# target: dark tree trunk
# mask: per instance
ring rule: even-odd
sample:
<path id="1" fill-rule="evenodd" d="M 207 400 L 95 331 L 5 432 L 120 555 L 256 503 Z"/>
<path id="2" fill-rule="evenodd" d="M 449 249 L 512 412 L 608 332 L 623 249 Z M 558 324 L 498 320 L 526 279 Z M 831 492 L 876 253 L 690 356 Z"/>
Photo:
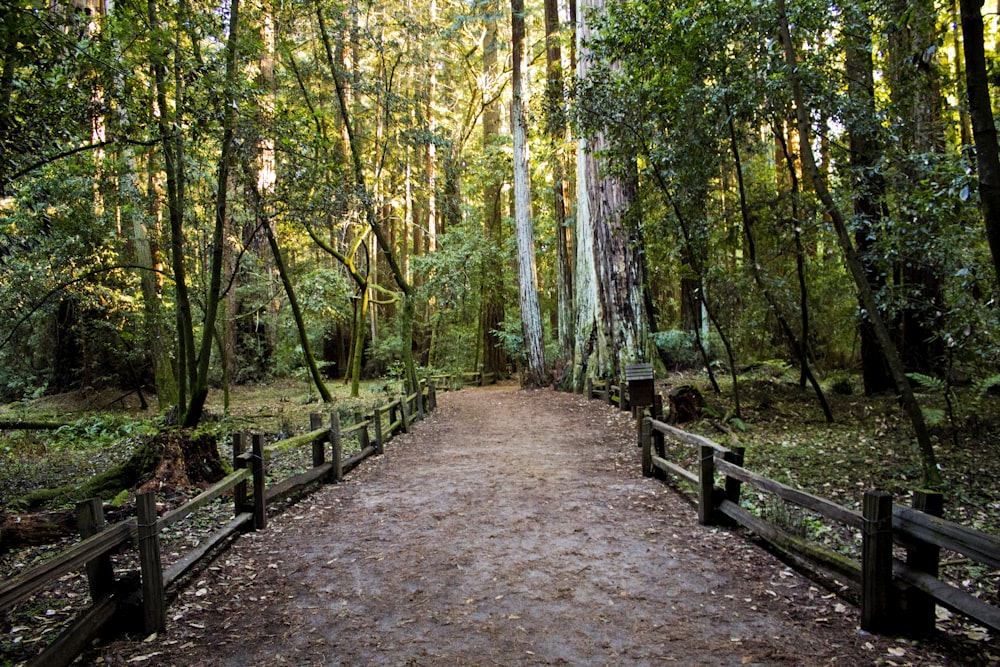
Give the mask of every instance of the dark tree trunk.
<path id="1" fill-rule="evenodd" d="M 847 118 L 849 137 L 850 163 L 853 171 L 854 211 L 857 222 L 854 237 L 858 255 L 869 283 L 876 292 L 884 287 L 885 282 L 871 255 L 871 238 L 881 234 L 884 220 L 887 214 L 885 200 L 886 185 L 878 166 L 881 159 L 880 141 L 876 130 L 873 64 L 872 60 L 871 23 L 869 16 L 853 3 L 847 3 L 842 8 L 848 28 L 845 47 L 848 85 L 848 94 L 856 112 Z M 869 317 L 865 314 L 862 305 L 862 315 L 859 320 L 860 352 L 865 393 L 869 396 L 893 390 L 895 385 L 878 343 Z"/>
<path id="2" fill-rule="evenodd" d="M 803 373 L 813 388 L 820 406 L 827 422 L 833 422 L 833 416 L 823 391 L 810 368 L 803 341 L 798 340 L 777 304 L 777 300 L 765 282 L 760 266 L 757 260 L 756 247 L 753 230 L 753 218 L 748 207 L 741 161 L 733 116 L 727 102 L 726 107 L 730 142 L 738 184 L 740 208 L 749 263 L 755 280 L 778 323 L 798 359 Z"/>
<path id="3" fill-rule="evenodd" d="M 984 32 L 980 0 L 960 0 L 967 91 L 976 153 L 980 200 L 984 222 L 992 256 L 997 283 L 1000 287 L 1000 154 L 998 150 L 997 133 L 991 105 L 987 65 L 984 48 Z"/>
<path id="4" fill-rule="evenodd" d="M 315 386 L 323 402 L 330 403 L 333 399 L 320 373 L 314 356 L 312 352 L 302 313 L 295 295 L 294 288 L 275 236 L 269 224 L 264 226 L 268 242 L 286 294 L 295 322 L 304 359 Z"/>
<path id="5" fill-rule="evenodd" d="M 484 372 L 504 373 L 507 361 L 501 338 L 495 332 L 502 329 L 504 320 L 503 273 L 499 260 L 495 253 L 503 244 L 502 226 L 503 212 L 502 199 L 503 169 L 493 169 L 487 177 L 483 192 L 484 202 L 485 234 L 488 248 L 484 261 L 482 280 L 482 295 L 481 338 Z M 498 28 L 496 20 L 496 6 L 494 2 L 487 14 L 491 17 L 487 23 L 483 61 L 484 77 L 487 87 L 483 95 L 490 95 L 497 76 Z M 489 159 L 497 159 L 492 153 L 500 150 L 500 138 L 501 116 L 499 100 L 492 100 L 487 103 L 483 113 L 483 146 Z"/>
<path id="6" fill-rule="evenodd" d="M 75 298 L 67 298 L 59 301 L 54 324 L 54 356 L 51 374 L 48 385 L 48 392 L 55 394 L 71 390 L 77 387 L 80 381 L 83 356 L 83 350 L 78 329 L 80 324 L 77 312 L 78 307 Z"/>
<path id="7" fill-rule="evenodd" d="M 894 16 L 899 23 L 889 34 L 887 68 L 892 102 L 899 127 L 898 136 L 904 155 L 902 170 L 905 186 L 931 178 L 919 156 L 929 153 L 941 153 L 944 148 L 944 135 L 941 114 L 941 88 L 939 67 L 937 61 L 937 12 L 932 0 L 895 0 L 891 3 Z M 943 348 L 935 335 L 940 329 L 944 306 L 940 266 L 933 253 L 922 253 L 923 245 L 930 245 L 939 233 L 938 223 L 933 214 L 924 214 L 912 224 L 903 259 L 897 269 L 905 300 L 899 329 L 896 334 L 906 370 L 930 374 L 940 371 L 943 363 Z"/>

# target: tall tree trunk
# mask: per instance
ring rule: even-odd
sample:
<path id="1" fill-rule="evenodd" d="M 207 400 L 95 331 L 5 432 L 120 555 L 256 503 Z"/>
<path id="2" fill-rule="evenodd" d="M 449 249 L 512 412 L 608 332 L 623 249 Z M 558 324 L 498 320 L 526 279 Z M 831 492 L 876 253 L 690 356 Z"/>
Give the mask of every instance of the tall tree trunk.
<path id="1" fill-rule="evenodd" d="M 755 281 L 762 293 L 772 313 L 776 318 L 782 331 L 797 357 L 801 368 L 814 390 L 827 422 L 833 422 L 833 416 L 824 394 L 809 365 L 804 345 L 795 335 L 778 305 L 777 301 L 765 280 L 757 257 L 753 226 L 754 221 L 747 202 L 741 159 L 733 115 L 728 103 L 726 103 L 726 114 L 738 188 L 740 209 L 745 238 L 745 243 L 748 253 L 747 257 Z"/>
<path id="2" fill-rule="evenodd" d="M 226 222 L 228 211 L 228 196 L 229 174 L 234 152 L 234 140 L 237 123 L 237 98 L 236 83 L 238 72 L 239 0 L 231 0 L 227 44 L 222 147 L 218 167 L 215 219 L 212 237 L 209 286 L 201 342 L 197 359 L 197 370 L 192 382 L 191 398 L 182 423 L 187 427 L 195 427 L 200 420 L 208 392 L 208 377 L 210 369 L 211 351 L 220 301 Z"/>
<path id="3" fill-rule="evenodd" d="M 649 320 L 642 289 L 642 269 L 634 230 L 638 228 L 638 219 L 629 220 L 629 216 L 636 217 L 638 208 L 634 206 L 637 189 L 637 178 L 633 168 L 625 177 L 614 175 L 600 156 L 607 147 L 607 140 L 602 131 L 593 137 L 579 141 L 577 161 L 577 241 L 578 245 L 577 304 L 578 311 L 577 352 L 574 356 L 574 364 L 590 364 L 580 356 L 596 343 L 599 362 L 604 366 L 598 373 L 592 365 L 588 371 L 591 376 L 602 373 L 617 379 L 623 375 L 625 364 L 647 361 L 649 357 Z M 588 0 L 581 8 L 577 34 L 577 79 L 585 79 L 591 66 L 591 58 L 584 47 L 592 34 L 587 19 L 589 14 L 605 10 L 604 0 Z M 600 333 L 595 337 L 587 321 L 590 317 L 588 296 L 580 292 L 589 286 L 590 276 L 580 277 L 581 263 L 593 265 L 597 303 L 595 325 Z M 610 353 L 601 361 L 602 336 Z M 584 234 L 590 235 L 590 241 L 583 240 Z"/>
<path id="4" fill-rule="evenodd" d="M 984 31 L 980 0 L 960 0 L 967 92 L 976 150 L 979 195 L 984 223 L 993 261 L 997 287 L 1000 287 L 1000 154 L 998 150 L 997 133 L 991 105 L 987 64 L 984 48 Z"/>
<path id="5" fill-rule="evenodd" d="M 154 381 L 159 408 L 163 410 L 176 403 L 177 397 L 176 380 L 162 324 L 162 302 L 158 269 L 161 261 L 150 242 L 147 222 L 139 212 L 133 212 L 132 217 L 132 245 L 136 265 L 141 267 L 140 283 L 143 299 L 145 330 L 153 366 Z M 141 199 L 135 180 L 136 169 L 135 157 L 130 149 L 126 149 L 125 161 L 130 172 L 120 181 L 124 197 L 133 201 Z M 155 192 L 150 192 L 149 201 L 155 205 L 159 200 Z M 149 218 L 156 220 L 157 205 Z"/>
<path id="6" fill-rule="evenodd" d="M 903 171 L 905 187 L 912 183 L 919 183 L 931 177 L 924 167 L 927 162 L 921 156 L 928 153 L 941 153 L 944 147 L 944 135 L 941 114 L 940 74 L 937 59 L 938 33 L 936 25 L 938 14 L 933 0 L 894 0 L 890 6 L 899 24 L 889 34 L 887 68 L 892 104 L 896 111 L 899 141 L 904 153 Z M 934 213 L 924 213 L 913 223 L 906 244 L 902 262 L 896 268 L 906 295 L 900 321 L 901 353 L 906 370 L 932 374 L 943 368 L 944 346 L 937 334 L 941 330 L 944 307 L 940 264 L 933 253 L 924 253 L 919 250 L 922 244 L 930 244 L 939 231 Z"/>
<path id="7" fill-rule="evenodd" d="M 869 283 L 876 291 L 885 286 L 885 280 L 870 254 L 873 250 L 871 240 L 882 235 L 884 221 L 888 213 L 885 200 L 886 184 L 879 167 L 882 157 L 881 144 L 877 130 L 872 53 L 872 26 L 867 11 L 853 3 L 846 3 L 841 7 L 845 23 L 845 64 L 848 76 L 848 96 L 855 112 L 846 118 L 849 139 L 850 161 L 853 178 L 853 198 L 856 230 L 854 236 L 858 254 Z M 891 390 L 895 387 L 891 373 L 878 344 L 870 318 L 866 316 L 862 304 L 862 315 L 859 321 L 860 349 L 865 394 L 870 396 Z"/>
<path id="8" fill-rule="evenodd" d="M 844 216 L 821 176 L 812 151 L 811 138 L 810 110 L 806 105 L 798 70 L 799 65 L 795 47 L 791 37 L 784 0 L 775 0 L 778 12 L 779 36 L 783 47 L 789 80 L 795 105 L 799 135 L 800 153 L 804 170 L 810 174 L 816 192 L 832 222 L 849 270 L 857 286 L 860 300 L 869 313 L 879 344 L 891 370 L 905 410 L 910 420 L 919 449 L 924 484 L 930 488 L 939 488 L 942 482 L 932 442 L 921 409 L 904 370 L 903 363 L 877 307 L 875 296 L 867 279 L 866 273 L 853 245 Z"/>
<path id="9" fill-rule="evenodd" d="M 504 373 L 507 363 L 501 337 L 496 333 L 503 328 L 504 316 L 504 285 L 499 250 L 503 245 L 503 218 L 501 197 L 504 170 L 499 167 L 501 112 L 498 92 L 497 53 L 499 49 L 496 0 L 489 0 L 484 10 L 488 18 L 485 29 L 483 64 L 483 95 L 484 103 L 482 127 L 483 137 L 483 148 L 490 166 L 487 171 L 483 188 L 483 205 L 486 248 L 482 270 L 482 310 L 480 326 L 480 342 L 482 350 L 482 368 L 484 372 Z"/>
<path id="10" fill-rule="evenodd" d="M 562 365 L 571 359 L 573 349 L 573 289 L 570 256 L 572 245 L 569 228 L 566 223 L 567 199 L 569 184 L 563 157 L 563 149 L 566 139 L 566 124 L 558 0 L 545 0 L 544 7 L 546 34 L 546 75 L 545 106 L 546 132 L 549 138 L 549 160 L 553 178 L 553 218 L 556 232 L 557 324 L 559 347 Z"/>
<path id="11" fill-rule="evenodd" d="M 121 163 L 125 166 L 118 175 L 119 202 L 116 218 L 131 217 L 131 246 L 134 263 L 140 268 L 140 287 L 143 298 L 144 335 L 149 352 L 159 409 L 164 410 L 177 403 L 177 387 L 167 339 L 163 332 L 161 282 L 159 272 L 161 260 L 149 236 L 149 230 L 160 217 L 159 195 L 156 191 L 153 169 L 148 169 L 149 189 L 146 208 L 135 206 L 129 211 L 120 202 L 136 203 L 144 200 L 138 182 L 140 170 L 139 161 L 133 147 L 123 142 L 119 142 L 121 146 Z M 113 116 L 112 131 L 125 138 L 131 126 L 131 119 L 126 105 L 117 105 L 117 113 Z M 125 82 L 121 73 L 115 72 L 113 98 L 119 100 L 124 99 Z M 150 167 L 154 164 L 152 151 L 149 155 Z"/>
<path id="12" fill-rule="evenodd" d="M 425 113 L 429 139 L 425 157 L 426 217 L 426 252 L 435 252 L 437 244 L 437 223 L 438 217 L 437 186 L 438 171 L 437 166 L 437 150 L 436 141 L 437 125 L 434 113 L 434 100 L 437 93 L 437 70 L 440 63 L 433 49 L 428 55 L 428 79 L 427 83 Z M 438 21 L 436 0 L 431 0 L 429 10 L 430 25 L 436 26 Z"/>
<path id="13" fill-rule="evenodd" d="M 800 333 L 803 352 L 807 362 L 810 357 L 808 343 L 810 335 L 808 296 L 805 265 L 806 257 L 802 236 L 802 222 L 799 207 L 800 191 L 799 180 L 794 161 L 790 153 L 785 135 L 785 121 L 781 120 L 774 123 L 774 133 L 778 144 L 777 157 L 785 166 L 785 171 L 790 188 L 791 212 L 790 223 L 794 238 L 796 254 L 796 273 L 798 280 L 800 308 Z M 804 389 L 809 379 L 809 370 L 807 365 L 801 365 L 799 387 Z"/>
<path id="14" fill-rule="evenodd" d="M 315 386 L 323 402 L 328 403 L 333 402 L 333 398 L 323 380 L 312 352 L 303 316 L 296 297 L 289 273 L 281 254 L 280 248 L 270 225 L 265 224 L 264 228 L 267 239 L 287 297 L 289 301 L 306 365 Z"/>
<path id="15" fill-rule="evenodd" d="M 243 231 L 248 248 L 252 248 L 259 266 L 265 268 L 258 276 L 247 270 L 238 271 L 236 279 L 260 286 L 262 277 L 264 293 L 277 292 L 277 285 L 273 284 L 278 257 L 272 249 L 265 249 L 265 244 L 270 245 L 270 237 L 277 235 L 274 219 L 274 202 L 277 180 L 277 168 L 274 132 L 274 117 L 276 109 L 275 57 L 278 27 L 274 15 L 275 8 L 273 0 L 262 0 L 259 29 L 260 45 L 257 74 L 253 83 L 255 89 L 260 91 L 256 97 L 255 158 L 251 175 L 255 183 L 254 193 L 258 201 L 254 209 L 254 216 Z M 277 326 L 270 326 L 271 322 L 277 323 L 279 319 L 280 299 L 267 299 L 265 325 L 254 333 L 258 336 L 263 335 L 268 344 L 263 347 L 268 351 L 277 349 Z M 262 359 L 254 354 L 254 359 L 259 365 L 256 375 L 263 376 L 268 372 L 269 357 Z M 233 318 L 247 319 L 234 304 L 231 314 Z M 280 267 L 277 267 L 278 279 L 283 283 Z M 233 301 L 236 301 L 236 289 L 232 289 Z"/>
<path id="16" fill-rule="evenodd" d="M 14 89 L 14 76 L 20 61 L 21 25 L 17 12 L 7 11 L 0 19 L 0 42 L 3 46 L 3 65 L 0 69 L 0 145 L 8 145 L 11 130 L 12 111 L 11 106 Z M 6 196 L 8 192 L 8 165 L 7 160 L 0 160 L 0 196 Z"/>
<path id="17" fill-rule="evenodd" d="M 175 34 L 172 46 L 175 69 L 175 103 L 171 117 L 167 97 L 167 80 L 168 72 L 166 60 L 167 48 L 153 49 L 152 64 L 157 110 L 157 120 L 164 163 L 170 233 L 171 263 L 175 289 L 175 319 L 177 331 L 177 402 L 179 419 L 184 419 L 192 379 L 196 374 L 196 359 L 194 353 L 193 320 L 186 276 L 184 232 L 184 133 L 180 131 L 180 111 L 183 107 L 183 78 L 180 73 L 179 34 Z M 154 36 L 162 34 L 156 0 L 147 0 L 147 13 L 151 31 Z"/>
<path id="18" fill-rule="evenodd" d="M 549 380 L 545 362 L 541 315 L 538 296 L 534 240 L 534 227 L 532 218 L 527 130 L 526 88 L 527 80 L 527 67 L 524 57 L 525 39 L 524 0 L 511 0 L 512 48 L 512 88 L 511 121 L 513 140 L 514 199 L 518 266 L 519 297 L 523 338 L 527 360 L 527 382 L 529 386 L 540 387 L 548 384 Z"/>

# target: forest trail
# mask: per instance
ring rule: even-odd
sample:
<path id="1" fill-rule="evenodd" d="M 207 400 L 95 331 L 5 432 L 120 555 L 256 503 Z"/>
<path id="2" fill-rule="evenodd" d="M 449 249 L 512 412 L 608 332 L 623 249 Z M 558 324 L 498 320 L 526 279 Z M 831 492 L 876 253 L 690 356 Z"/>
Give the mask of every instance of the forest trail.
<path id="1" fill-rule="evenodd" d="M 857 613 L 734 532 L 697 526 L 694 509 L 667 487 L 641 476 L 634 427 L 627 415 L 572 394 L 499 387 L 441 394 L 438 409 L 410 434 L 391 441 L 384 456 L 365 463 L 342 484 L 325 487 L 271 519 L 265 532 L 245 535 L 192 582 L 168 611 L 168 631 L 145 641 L 118 641 L 92 654 L 85 664 L 228 665 L 767 665 L 880 665 L 893 641 L 857 633 Z"/>

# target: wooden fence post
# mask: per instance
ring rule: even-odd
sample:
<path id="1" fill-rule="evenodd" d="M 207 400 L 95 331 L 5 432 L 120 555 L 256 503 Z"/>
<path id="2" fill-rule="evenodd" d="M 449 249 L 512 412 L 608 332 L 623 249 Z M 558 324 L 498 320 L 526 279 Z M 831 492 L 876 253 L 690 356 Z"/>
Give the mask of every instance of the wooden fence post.
<path id="1" fill-rule="evenodd" d="M 253 478 L 253 520 L 254 530 L 263 530 L 266 526 L 265 474 L 263 444 L 264 440 L 263 435 L 254 433 L 251 437 L 252 451 L 252 459 L 251 466 Z"/>
<path id="2" fill-rule="evenodd" d="M 588 400 L 593 400 L 593 382 L 592 378 L 588 377 L 585 384 L 585 390 L 586 396 Z"/>
<path id="3" fill-rule="evenodd" d="M 405 393 L 401 397 L 400 402 L 401 418 L 403 433 L 410 433 L 410 413 L 409 400 Z"/>
<path id="4" fill-rule="evenodd" d="M 612 391 L 613 383 L 609 378 L 605 378 L 604 382 L 605 398 L 605 402 L 609 405 L 613 405 L 612 397 Z"/>
<path id="5" fill-rule="evenodd" d="M 247 467 L 247 462 L 243 455 L 245 451 L 245 434 L 241 433 L 234 433 L 232 437 L 233 463 L 234 470 L 243 469 Z M 233 489 L 234 509 L 234 515 L 238 515 L 245 511 L 248 504 L 248 486 L 246 481 L 238 483 Z"/>
<path id="6" fill-rule="evenodd" d="M 641 427 L 640 428 L 640 443 L 642 450 L 642 473 L 644 477 L 652 477 L 654 469 L 652 462 L 652 426 L 650 418 L 640 418 Z"/>
<path id="7" fill-rule="evenodd" d="M 325 439 L 321 438 L 312 441 L 312 463 L 313 467 L 321 466 L 325 461 Z M 315 431 L 323 428 L 323 417 L 321 413 L 310 413 L 310 431 Z"/>
<path id="8" fill-rule="evenodd" d="M 702 525 L 709 525 L 713 522 L 714 504 L 713 496 L 714 490 L 714 448 L 702 445 L 700 449 L 700 460 L 698 521 Z"/>
<path id="9" fill-rule="evenodd" d="M 936 625 L 935 600 L 914 587 L 908 587 L 902 600 L 905 605 L 905 632 L 913 637 L 925 636 L 934 630 Z M 906 564 L 911 568 L 938 577 L 940 548 L 932 544 L 921 542 L 907 547 Z M 912 507 L 927 514 L 938 517 L 943 515 L 943 495 L 938 492 L 923 490 L 913 491 Z"/>
<path id="10" fill-rule="evenodd" d="M 663 397 L 658 393 L 654 393 L 654 400 L 653 405 L 651 408 L 651 412 L 653 417 L 658 420 L 663 420 Z"/>
<path id="11" fill-rule="evenodd" d="M 892 586 L 892 495 L 884 491 L 874 490 L 865 493 L 863 503 L 862 562 L 861 628 L 868 632 L 877 633 L 886 631 L 890 626 L 890 594 Z"/>
<path id="12" fill-rule="evenodd" d="M 630 409 L 630 403 L 628 393 L 628 384 L 624 381 L 619 382 L 619 408 L 622 412 Z"/>
<path id="13" fill-rule="evenodd" d="M 165 626 L 165 604 L 164 591 L 155 495 L 153 492 L 145 492 L 137 495 L 136 500 L 138 519 L 138 538 L 141 579 L 144 631 L 148 634 L 161 631 Z"/>
<path id="14" fill-rule="evenodd" d="M 394 404 L 390 404 L 389 409 L 389 416 L 390 430 L 388 434 L 390 438 L 396 435 L 397 427 L 393 426 L 397 421 L 398 409 L 398 405 Z"/>
<path id="15" fill-rule="evenodd" d="M 428 410 L 432 412 L 436 410 L 437 406 L 436 401 L 436 382 L 432 379 L 428 384 Z"/>
<path id="16" fill-rule="evenodd" d="M 361 428 L 356 431 L 360 449 L 363 450 L 371 445 L 369 434 L 367 427 Z M 362 411 L 355 411 L 354 414 L 355 424 L 362 424 L 366 421 Z"/>
<path id="17" fill-rule="evenodd" d="M 726 476 L 725 481 L 725 495 L 726 499 L 738 505 L 740 501 L 741 487 L 741 481 L 732 477 Z M 723 456 L 724 460 L 735 465 L 742 467 L 744 463 L 745 453 L 745 447 L 741 446 L 736 446 L 729 451 L 725 452 Z"/>
<path id="18" fill-rule="evenodd" d="M 383 408 L 375 406 L 373 414 L 373 419 L 375 442 L 375 455 L 382 455 L 384 452 L 384 443 L 382 429 L 382 420 Z"/>
<path id="19" fill-rule="evenodd" d="M 334 481 L 340 483 L 343 479 L 342 454 L 342 443 L 339 414 L 337 411 L 333 411 L 330 416 L 332 452 L 331 457 L 332 469 L 331 474 Z"/>
<path id="20" fill-rule="evenodd" d="M 87 563 L 86 568 L 91 597 L 94 602 L 113 592 L 115 580 L 110 554 L 104 554 Z M 105 519 L 103 509 L 103 502 L 99 497 L 78 502 L 76 508 L 78 528 L 83 539 L 90 537 L 105 530 Z"/>
<path id="21" fill-rule="evenodd" d="M 653 430 L 652 435 L 652 442 L 653 450 L 658 457 L 666 459 L 665 440 L 665 434 L 658 430 Z M 667 479 L 667 472 L 659 468 L 654 468 L 653 473 L 654 478 L 664 481 Z"/>
<path id="22" fill-rule="evenodd" d="M 422 381 L 418 383 L 416 390 L 416 403 L 418 419 L 422 421 L 425 417 L 425 409 L 423 396 L 424 384 L 426 384 Z"/>

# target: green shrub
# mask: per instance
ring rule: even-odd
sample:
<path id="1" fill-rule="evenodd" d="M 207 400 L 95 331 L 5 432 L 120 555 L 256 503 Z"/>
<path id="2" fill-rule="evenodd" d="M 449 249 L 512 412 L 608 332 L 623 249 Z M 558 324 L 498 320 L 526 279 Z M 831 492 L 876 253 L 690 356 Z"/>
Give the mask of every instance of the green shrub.
<path id="1" fill-rule="evenodd" d="M 701 353 L 698 348 L 697 339 L 693 331 L 688 331 L 673 329 L 653 333 L 652 338 L 660 354 L 661 359 L 669 370 L 684 370 L 702 367 Z"/>

